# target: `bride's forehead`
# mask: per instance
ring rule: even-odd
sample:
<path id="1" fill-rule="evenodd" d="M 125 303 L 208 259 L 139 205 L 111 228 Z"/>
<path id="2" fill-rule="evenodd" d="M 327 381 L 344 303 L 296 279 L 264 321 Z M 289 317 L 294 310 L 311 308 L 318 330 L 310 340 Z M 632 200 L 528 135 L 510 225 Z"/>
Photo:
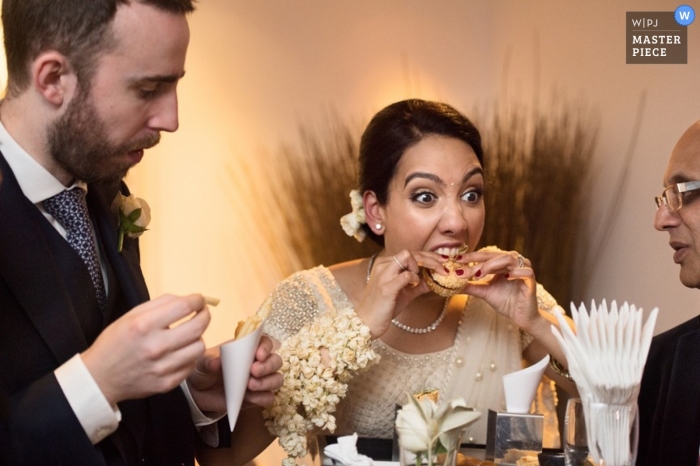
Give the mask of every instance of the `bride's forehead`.
<path id="1" fill-rule="evenodd" d="M 467 173 L 481 174 L 481 165 L 473 151 L 465 151 L 424 154 L 417 153 L 405 154 L 399 162 L 394 177 L 404 180 L 416 173 L 424 175 L 433 175 L 443 180 L 455 181 L 455 179 L 462 180 Z M 429 178 L 429 176 L 421 176 L 424 178 Z"/>

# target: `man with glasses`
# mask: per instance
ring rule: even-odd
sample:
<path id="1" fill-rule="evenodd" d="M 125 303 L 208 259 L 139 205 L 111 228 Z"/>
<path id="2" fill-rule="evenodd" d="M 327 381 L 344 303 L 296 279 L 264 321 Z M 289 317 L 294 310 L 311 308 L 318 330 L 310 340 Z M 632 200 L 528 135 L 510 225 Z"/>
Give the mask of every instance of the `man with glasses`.
<path id="1" fill-rule="evenodd" d="M 666 465 L 698 465 L 700 441 L 700 316 L 694 318 L 654 338 L 645 368 L 639 400 L 640 418 L 640 430 L 637 465 L 643 466 Z M 683 134 L 672 152 L 663 180 L 665 188 L 660 196 L 656 198 L 657 209 L 654 222 L 655 228 L 660 231 L 667 231 L 669 235 L 669 244 L 674 251 L 673 260 L 680 265 L 680 280 L 683 285 L 693 288 L 700 288 L 700 120 Z"/>

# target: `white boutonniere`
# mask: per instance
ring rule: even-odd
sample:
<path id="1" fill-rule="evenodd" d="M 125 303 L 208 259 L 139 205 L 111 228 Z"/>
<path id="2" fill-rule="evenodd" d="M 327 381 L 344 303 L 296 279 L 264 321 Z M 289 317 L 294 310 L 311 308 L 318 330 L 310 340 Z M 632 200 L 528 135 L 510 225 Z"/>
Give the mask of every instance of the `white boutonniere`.
<path id="1" fill-rule="evenodd" d="M 136 238 L 146 231 L 151 219 L 150 208 L 146 201 L 133 195 L 125 196 L 120 193 L 114 200 L 113 207 L 118 216 L 118 250 L 121 254 L 123 247 L 123 240 L 125 235 L 131 238 Z"/>

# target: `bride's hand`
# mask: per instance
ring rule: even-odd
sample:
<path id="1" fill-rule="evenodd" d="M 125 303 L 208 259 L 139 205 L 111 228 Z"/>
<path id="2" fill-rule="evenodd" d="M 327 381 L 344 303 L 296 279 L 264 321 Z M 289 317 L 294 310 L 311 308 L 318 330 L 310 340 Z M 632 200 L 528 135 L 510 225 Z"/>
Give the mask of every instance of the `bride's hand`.
<path id="1" fill-rule="evenodd" d="M 527 329 L 532 323 L 540 317 L 537 306 L 536 287 L 536 278 L 530 262 L 516 251 L 476 251 L 464 255 L 462 262 L 467 263 L 475 263 L 469 267 L 474 274 L 472 280 L 464 287 L 463 292 L 483 299 L 497 311 L 508 317 L 521 328 Z M 483 280 L 487 275 L 494 275 L 488 279 Z"/>
<path id="2" fill-rule="evenodd" d="M 438 269 L 442 267 L 443 260 L 439 255 L 429 252 L 403 250 L 392 256 L 377 256 L 374 262 L 368 282 L 360 302 L 356 308 L 356 313 L 370 329 L 373 338 L 378 338 L 386 332 L 391 324 L 391 320 L 399 314 L 411 300 L 430 291 L 420 276 L 420 268 Z"/>

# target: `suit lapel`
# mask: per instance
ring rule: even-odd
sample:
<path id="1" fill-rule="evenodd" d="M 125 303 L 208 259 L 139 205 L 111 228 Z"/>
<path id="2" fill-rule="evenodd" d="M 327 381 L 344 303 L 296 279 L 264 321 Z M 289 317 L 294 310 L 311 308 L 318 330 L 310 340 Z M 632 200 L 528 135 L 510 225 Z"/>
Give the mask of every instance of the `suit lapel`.
<path id="1" fill-rule="evenodd" d="M 96 186 L 90 185 L 88 191 L 87 202 L 100 243 L 103 257 L 107 265 L 109 280 L 108 305 L 105 317 L 105 325 L 109 324 L 136 306 L 148 300 L 149 296 L 145 281 L 140 268 L 139 260 L 138 243 L 134 240 L 125 240 L 122 252 L 118 252 L 118 234 L 117 215 L 112 211 L 111 204 L 119 192 L 118 187 Z M 143 450 L 149 399 L 123 401 L 119 405 L 123 415 L 119 431 L 110 437 L 127 462 L 138 462 L 139 457 L 131 458 Z"/>
<path id="2" fill-rule="evenodd" d="M 42 232 L 41 223 L 47 221 L 36 207 L 25 197 L 4 157 L 0 153 L 0 168 L 3 173 L 2 197 L 0 196 L 0 256 L 0 276 L 4 279 L 59 363 L 66 361 L 76 353 L 86 349 L 87 343 L 65 288 L 64 282 L 55 263 L 47 241 Z"/>
<path id="3" fill-rule="evenodd" d="M 88 190 L 87 202 L 102 246 L 103 256 L 111 267 L 111 271 L 116 282 L 109 284 L 111 295 L 118 287 L 121 291 L 126 309 L 118 305 L 113 305 L 108 308 L 107 322 L 111 322 L 130 309 L 148 300 L 149 296 L 145 280 L 141 271 L 137 243 L 133 240 L 125 240 L 122 252 L 118 252 L 118 233 L 117 216 L 111 209 L 111 203 L 118 193 L 118 189 L 102 186 L 90 186 Z"/>

